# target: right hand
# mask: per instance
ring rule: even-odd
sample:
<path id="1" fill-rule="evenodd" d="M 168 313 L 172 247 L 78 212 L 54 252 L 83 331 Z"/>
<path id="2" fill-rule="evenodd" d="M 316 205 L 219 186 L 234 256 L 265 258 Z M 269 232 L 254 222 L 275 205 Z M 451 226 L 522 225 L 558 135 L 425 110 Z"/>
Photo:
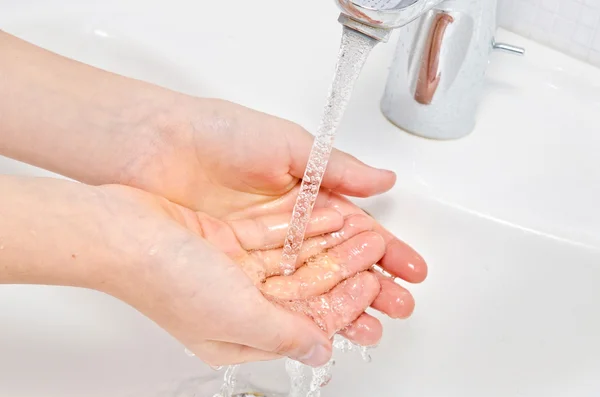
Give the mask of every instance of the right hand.
<path id="1" fill-rule="evenodd" d="M 343 227 L 349 239 L 342 238 L 340 246 L 334 237 L 317 237 L 307 241 L 305 256 L 315 254 L 326 248 L 332 248 L 318 260 L 288 278 L 277 276 L 277 269 L 269 266 L 279 254 L 274 246 L 285 232 L 280 221 L 289 219 L 289 213 L 236 221 L 226 224 L 137 189 L 121 186 L 94 187 L 65 181 L 24 178 L 0 177 L 0 233 L 4 249 L 0 251 L 0 283 L 16 283 L 70 285 L 95 289 L 112 295 L 142 312 L 193 351 L 199 358 L 212 365 L 232 364 L 287 356 L 313 366 L 324 364 L 331 355 L 331 336 L 360 316 L 379 292 L 379 284 L 373 275 L 364 271 L 383 254 L 383 243 L 379 235 L 351 226 L 334 210 L 321 210 L 313 220 L 310 235 L 316 236 Z M 351 336 L 355 341 L 370 341 L 359 332 Z M 360 255 L 351 255 L 356 247 L 364 249 Z M 381 328 L 375 328 L 375 339 L 379 338 Z M 306 303 L 294 304 L 298 298 L 304 298 Z"/>
<path id="2" fill-rule="evenodd" d="M 278 265 L 281 254 L 281 245 L 290 217 L 289 212 L 226 223 L 201 213 L 197 213 L 140 191 L 120 186 L 104 188 L 131 205 L 120 217 L 128 218 L 133 231 L 148 230 L 148 225 L 140 225 L 133 221 L 145 213 L 162 214 L 162 222 L 156 222 L 153 255 L 145 258 L 126 281 L 111 292 L 145 313 L 179 340 L 200 358 L 212 366 L 273 359 L 288 356 L 312 366 L 323 365 L 331 355 L 331 337 L 342 329 L 348 338 L 359 344 L 374 345 L 381 336 L 381 326 L 378 320 L 364 313 L 379 294 L 380 286 L 376 276 L 366 271 L 385 254 L 384 238 L 371 230 L 376 225 L 368 216 L 360 215 L 344 219 L 337 211 L 330 209 L 317 210 L 312 219 L 299 263 L 307 263 L 290 276 L 282 276 Z"/>

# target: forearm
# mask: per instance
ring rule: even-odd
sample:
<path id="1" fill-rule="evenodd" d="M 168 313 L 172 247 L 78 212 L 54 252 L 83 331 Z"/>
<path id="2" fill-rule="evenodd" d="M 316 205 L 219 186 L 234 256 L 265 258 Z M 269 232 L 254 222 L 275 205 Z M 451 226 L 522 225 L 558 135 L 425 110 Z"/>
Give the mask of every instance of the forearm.
<path id="1" fill-rule="evenodd" d="M 111 278 L 119 276 L 109 271 L 117 259 L 124 263 L 128 254 L 115 252 L 110 241 L 102 235 L 103 221 L 87 209 L 102 203 L 102 195 L 96 188 L 71 182 L 49 179 L 0 176 L 0 284 L 41 284 L 79 286 L 89 288 L 95 288 L 103 284 L 113 282 Z"/>
<path id="2" fill-rule="evenodd" d="M 47 169 L 90 184 L 121 182 L 129 170 L 137 166 L 136 162 L 144 160 L 137 153 L 151 153 L 153 149 L 149 145 L 157 139 L 143 135 L 156 133 L 149 126 L 160 121 L 161 113 L 170 107 L 164 103 L 175 97 L 171 92 L 146 83 L 109 73 L 54 54 L 0 31 L 0 138 L 0 154 Z"/>

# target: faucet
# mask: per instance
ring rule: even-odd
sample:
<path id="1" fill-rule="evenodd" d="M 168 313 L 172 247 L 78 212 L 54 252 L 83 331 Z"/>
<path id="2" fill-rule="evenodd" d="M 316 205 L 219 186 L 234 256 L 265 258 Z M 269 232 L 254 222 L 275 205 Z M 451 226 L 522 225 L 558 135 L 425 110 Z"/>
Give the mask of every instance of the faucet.
<path id="1" fill-rule="evenodd" d="M 383 114 L 391 123 L 415 135 L 440 140 L 455 139 L 468 135 L 475 127 L 477 110 L 484 87 L 484 79 L 491 51 L 498 50 L 513 54 L 524 55 L 524 49 L 507 44 L 495 42 L 497 0 L 335 0 L 341 10 L 340 23 L 380 41 L 387 42 L 393 29 L 399 30 L 399 39 L 381 104 Z"/>
<path id="2" fill-rule="evenodd" d="M 387 42 L 391 34 L 392 29 L 404 26 L 422 15 L 430 9 L 444 0 L 335 0 L 341 10 L 339 22 L 348 27 L 380 41 Z"/>

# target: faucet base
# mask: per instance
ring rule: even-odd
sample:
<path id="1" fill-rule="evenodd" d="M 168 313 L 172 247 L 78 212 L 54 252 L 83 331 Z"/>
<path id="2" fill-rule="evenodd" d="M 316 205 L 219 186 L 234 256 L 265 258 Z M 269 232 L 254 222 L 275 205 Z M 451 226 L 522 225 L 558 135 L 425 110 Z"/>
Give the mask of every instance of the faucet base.
<path id="1" fill-rule="evenodd" d="M 386 107 L 387 105 L 382 101 L 380 109 L 384 117 L 392 124 L 400 130 L 408 134 L 421 138 L 439 141 L 451 141 L 460 139 L 469 136 L 474 130 L 477 122 L 472 122 L 472 124 L 466 125 L 461 125 L 460 128 L 452 131 L 447 128 L 442 128 L 437 130 L 429 128 L 424 130 L 422 125 L 418 123 L 410 123 L 403 121 L 400 123 L 392 117 L 392 112 Z"/>
<path id="2" fill-rule="evenodd" d="M 495 28 L 495 0 L 464 0 L 445 2 L 424 14 L 416 21 L 399 29 L 400 35 L 381 106 L 384 115 L 395 125 L 418 136 L 440 140 L 458 139 L 470 134 L 474 128 L 478 107 L 483 91 L 485 74 L 491 53 Z"/>

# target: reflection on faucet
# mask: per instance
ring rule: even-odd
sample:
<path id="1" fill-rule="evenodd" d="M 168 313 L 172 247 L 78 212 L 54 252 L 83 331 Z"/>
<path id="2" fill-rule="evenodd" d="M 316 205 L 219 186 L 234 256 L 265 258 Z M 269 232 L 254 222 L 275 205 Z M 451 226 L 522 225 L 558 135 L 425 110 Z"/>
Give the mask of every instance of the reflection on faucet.
<path id="1" fill-rule="evenodd" d="M 496 0 L 447 0 L 428 11 L 416 21 L 401 28 L 399 40 L 382 102 L 382 112 L 393 124 L 416 135 L 436 139 L 455 139 L 467 135 L 474 129 L 477 111 L 482 93 L 491 50 L 498 49 L 508 53 L 523 54 L 523 49 L 494 42 L 496 27 Z"/>
<path id="2" fill-rule="evenodd" d="M 339 21 L 347 27 L 386 43 L 392 29 L 399 28 L 400 37 L 382 103 L 382 112 L 392 123 L 414 134 L 435 139 L 455 139 L 469 134 L 475 126 L 475 117 L 481 94 L 490 52 L 495 49 L 510 53 L 523 55 L 524 49 L 495 42 L 497 0 L 335 0 L 341 10 Z"/>
<path id="3" fill-rule="evenodd" d="M 417 102 L 423 104 L 430 104 L 435 93 L 439 85 L 441 75 L 439 71 L 440 53 L 445 32 L 448 25 L 454 22 L 453 17 L 446 13 L 441 13 L 435 16 L 435 20 L 431 27 L 427 40 L 427 43 L 423 58 L 421 60 L 421 65 L 414 97 Z"/>

